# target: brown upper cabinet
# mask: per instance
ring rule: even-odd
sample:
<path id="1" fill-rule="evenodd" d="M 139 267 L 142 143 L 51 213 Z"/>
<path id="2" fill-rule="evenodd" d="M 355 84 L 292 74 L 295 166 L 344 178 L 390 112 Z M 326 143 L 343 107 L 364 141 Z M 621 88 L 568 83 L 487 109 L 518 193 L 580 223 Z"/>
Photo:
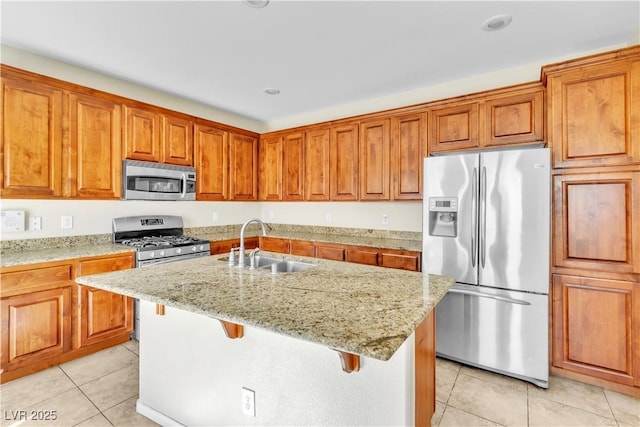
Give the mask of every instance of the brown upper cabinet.
<path id="1" fill-rule="evenodd" d="M 640 163 L 640 78 L 640 47 L 625 51 L 629 57 L 625 59 L 615 55 L 601 55 L 599 61 L 595 61 L 594 57 L 550 66 L 543 68 L 543 78 L 546 78 L 548 94 L 547 119 L 549 124 L 548 133 L 548 140 L 553 149 L 553 164 L 555 168 L 624 165 Z"/>
<path id="2" fill-rule="evenodd" d="M 358 124 L 347 124 L 331 128 L 330 149 L 330 200 L 357 200 L 359 191 L 358 188 L 359 176 L 359 151 Z"/>
<path id="3" fill-rule="evenodd" d="M 391 122 L 391 187 L 392 191 L 391 198 L 395 200 L 422 200 L 423 159 L 426 155 L 426 113 L 417 112 L 392 117 Z"/>
<path id="4" fill-rule="evenodd" d="M 196 172 L 196 198 L 199 200 L 226 200 L 228 197 L 228 177 L 229 173 L 228 168 L 229 135 L 227 131 L 205 124 L 196 124 L 194 127 L 194 152 Z"/>
<path id="5" fill-rule="evenodd" d="M 64 156 L 68 178 L 65 182 L 65 195 L 78 198 L 107 199 L 119 199 L 121 194 L 121 110 L 120 105 L 111 101 L 81 94 L 71 93 L 69 97 L 69 145 L 68 156 Z"/>
<path id="6" fill-rule="evenodd" d="M 259 152 L 260 156 L 259 169 L 260 182 L 259 189 L 259 200 L 282 200 L 283 156 L 283 144 L 282 137 L 278 135 L 268 135 L 260 138 L 259 145 Z"/>
<path id="7" fill-rule="evenodd" d="M 283 181 L 283 200 L 296 201 L 304 200 L 305 162 L 305 154 L 304 150 L 305 144 L 305 136 L 303 132 L 296 132 L 294 133 L 285 135 L 283 138 Z"/>
<path id="8" fill-rule="evenodd" d="M 62 196 L 62 156 L 63 90 L 26 80 L 2 76 L 2 98 L 0 102 L 2 113 L 2 136 L 0 141 L 2 157 L 1 190 L 0 195 L 4 198 L 48 198 Z"/>
<path id="9" fill-rule="evenodd" d="M 486 148 L 505 145 L 530 143 L 544 140 L 543 105 L 544 98 L 542 85 L 538 83 L 522 85 L 480 93 L 472 96 L 466 96 L 446 101 L 446 105 L 429 107 L 429 144 L 430 152 L 438 152 Z"/>
<path id="10" fill-rule="evenodd" d="M 229 142 L 229 164 L 230 168 L 229 187 L 229 198 L 232 200 L 257 200 L 258 196 L 257 192 L 258 176 L 258 139 L 250 136 L 230 133 Z"/>
<path id="11" fill-rule="evenodd" d="M 329 180 L 330 172 L 330 128 L 317 128 L 306 131 L 304 142 L 304 157 L 305 179 L 304 184 L 305 200 L 316 201 L 326 201 L 330 200 L 330 184 Z"/>
<path id="12" fill-rule="evenodd" d="M 161 114 L 153 110 L 124 105 L 125 126 L 124 141 L 126 158 L 137 160 L 190 166 L 193 165 L 193 124 L 189 119 L 165 114 Z"/>
<path id="13" fill-rule="evenodd" d="M 390 119 L 377 119 L 360 123 L 360 149 L 359 158 L 360 168 L 359 172 L 360 190 L 359 196 L 360 200 L 389 200 L 390 188 Z"/>

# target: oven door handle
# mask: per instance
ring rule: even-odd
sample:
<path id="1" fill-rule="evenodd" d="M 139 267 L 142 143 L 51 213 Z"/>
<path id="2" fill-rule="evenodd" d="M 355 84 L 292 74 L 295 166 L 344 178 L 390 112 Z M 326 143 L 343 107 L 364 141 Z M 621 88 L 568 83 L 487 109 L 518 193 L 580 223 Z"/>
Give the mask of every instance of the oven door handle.
<path id="1" fill-rule="evenodd" d="M 183 173 L 181 177 L 182 183 L 182 189 L 180 198 L 183 199 L 186 197 L 187 189 L 187 181 L 186 174 Z"/>

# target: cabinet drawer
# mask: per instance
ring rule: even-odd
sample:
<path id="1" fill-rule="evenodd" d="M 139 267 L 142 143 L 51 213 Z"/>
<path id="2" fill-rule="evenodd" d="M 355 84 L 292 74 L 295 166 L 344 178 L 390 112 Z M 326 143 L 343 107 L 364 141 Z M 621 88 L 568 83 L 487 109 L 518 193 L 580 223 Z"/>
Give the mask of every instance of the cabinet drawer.
<path id="1" fill-rule="evenodd" d="M 314 244 L 311 242 L 291 240 L 290 243 L 290 254 L 295 255 L 304 256 L 315 257 L 315 253 L 316 253 Z"/>
<path id="2" fill-rule="evenodd" d="M 345 258 L 347 262 L 357 263 L 378 266 L 378 252 L 374 250 L 368 251 L 357 249 L 351 249 L 347 248 L 345 252 Z"/>
<path id="3" fill-rule="evenodd" d="M 260 237 L 260 249 L 264 251 L 276 252 L 281 253 L 289 253 L 289 241 L 285 239 L 265 237 Z"/>
<path id="4" fill-rule="evenodd" d="M 42 268 L 2 274 L 1 287 L 3 296 L 19 291 L 32 290 L 36 288 L 44 286 L 48 287 L 55 282 L 71 280 L 72 276 L 72 272 L 71 265 L 61 265 L 59 266 Z"/>
<path id="5" fill-rule="evenodd" d="M 342 246 L 320 245 L 316 245 L 316 257 L 331 260 L 344 261 L 345 257 L 345 250 Z"/>
<path id="6" fill-rule="evenodd" d="M 134 267 L 134 262 L 133 255 L 126 255 L 128 256 L 123 256 L 83 261 L 78 262 L 78 266 L 77 275 L 80 276 L 90 275 L 127 269 Z"/>
<path id="7" fill-rule="evenodd" d="M 380 256 L 380 261 L 379 265 L 384 267 L 401 269 L 405 270 L 414 271 L 420 271 L 420 259 L 419 255 L 415 254 L 405 255 L 398 254 L 382 253 Z"/>

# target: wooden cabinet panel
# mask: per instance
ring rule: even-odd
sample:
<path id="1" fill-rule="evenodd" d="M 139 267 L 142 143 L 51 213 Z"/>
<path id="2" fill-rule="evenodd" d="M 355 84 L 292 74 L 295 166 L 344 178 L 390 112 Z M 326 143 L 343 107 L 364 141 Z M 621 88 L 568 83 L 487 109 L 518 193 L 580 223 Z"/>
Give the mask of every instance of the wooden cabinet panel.
<path id="1" fill-rule="evenodd" d="M 257 139 L 249 136 L 241 135 L 231 133 L 229 143 L 229 162 L 230 168 L 229 191 L 229 198 L 232 200 L 257 200 L 257 183 L 258 179 L 257 174 L 258 170 L 257 159 Z"/>
<path id="2" fill-rule="evenodd" d="M 121 110 L 118 104 L 108 101 L 79 94 L 71 93 L 69 97 L 70 102 L 69 137 L 68 164 L 65 175 L 70 178 L 65 182 L 69 188 L 65 190 L 65 194 L 72 197 L 89 198 L 119 199 L 121 195 L 121 167 L 122 163 L 121 148 Z"/>
<path id="3" fill-rule="evenodd" d="M 1 293 L 3 297 L 10 296 L 22 293 L 32 292 L 46 287 L 50 288 L 52 283 L 65 282 L 72 279 L 72 265 L 65 265 L 37 268 L 12 272 L 3 272 L 0 284 Z"/>
<path id="4" fill-rule="evenodd" d="M 589 66 L 549 75 L 547 82 L 549 98 L 548 102 L 549 142 L 553 149 L 553 164 L 555 168 L 570 167 L 621 165 L 640 163 L 640 75 L 640 61 L 635 62 L 628 60 Z"/>
<path id="5" fill-rule="evenodd" d="M 272 252 L 285 253 L 289 253 L 289 241 L 286 239 L 277 238 L 261 236 L 259 246 L 261 250 Z"/>
<path id="6" fill-rule="evenodd" d="M 211 255 L 222 254 L 227 254 L 231 252 L 231 248 L 240 248 L 240 240 L 238 237 L 237 239 L 233 239 L 218 241 L 214 241 L 210 242 L 210 249 Z M 250 237 L 245 237 L 245 250 L 253 249 L 259 247 L 259 237 L 255 236 Z"/>
<path id="7" fill-rule="evenodd" d="M 395 200 L 422 200 L 423 159 L 426 155 L 426 120 L 424 112 L 391 118 L 392 143 L 391 150 L 391 166 L 392 188 L 391 198 Z"/>
<path id="8" fill-rule="evenodd" d="M 126 158 L 144 161 L 158 162 L 162 161 L 162 157 L 160 143 L 161 139 L 160 118 L 157 113 L 151 111 L 124 105 L 125 125 L 124 141 Z"/>
<path id="9" fill-rule="evenodd" d="M 634 378 L 640 376 L 639 364 L 640 354 L 640 318 L 639 285 L 628 282 L 569 276 L 555 275 L 553 279 L 553 366 L 633 386 Z"/>
<path id="10" fill-rule="evenodd" d="M 2 370 L 6 371 L 25 366 L 37 361 L 62 354 L 71 349 L 71 285 L 48 290 L 29 293 L 1 299 L 2 313 L 2 351 L 1 356 Z"/>
<path id="11" fill-rule="evenodd" d="M 172 164 L 188 166 L 193 166 L 194 162 L 193 155 L 193 121 L 183 118 L 166 115 L 162 115 L 162 143 L 163 153 L 162 162 Z"/>
<path id="12" fill-rule="evenodd" d="M 331 128 L 330 151 L 330 200 L 358 200 L 359 164 L 359 152 L 358 125 L 344 125 Z"/>
<path id="13" fill-rule="evenodd" d="M 554 256 L 555 266 L 605 271 L 617 273 L 640 273 L 640 172 L 604 172 L 602 173 L 561 175 L 554 177 Z"/>
<path id="14" fill-rule="evenodd" d="M 384 251 L 379 254 L 379 265 L 383 267 L 394 268 L 412 271 L 419 271 L 421 270 L 419 253 L 408 251 L 404 253 L 393 253 L 388 251 Z"/>
<path id="15" fill-rule="evenodd" d="M 378 266 L 378 251 L 375 249 L 353 248 L 346 247 L 345 252 L 345 260 L 348 262 L 364 264 Z"/>
<path id="16" fill-rule="evenodd" d="M 389 177 L 390 179 L 390 123 L 389 119 L 384 119 L 360 123 L 360 147 L 359 158 L 360 168 L 359 173 L 360 191 L 359 195 L 361 200 L 389 200 L 390 192 Z"/>
<path id="17" fill-rule="evenodd" d="M 484 103 L 484 121 L 486 134 L 482 145 L 489 147 L 502 145 L 534 142 L 543 140 L 543 88 L 532 91 L 528 91 L 524 93 L 490 99 Z"/>
<path id="18" fill-rule="evenodd" d="M 324 244 L 316 243 L 316 257 L 326 259 L 340 261 L 344 261 L 345 257 L 345 250 L 342 245 Z"/>
<path id="19" fill-rule="evenodd" d="M 92 345 L 122 334 L 128 334 L 133 331 L 133 299 L 122 295 L 85 286 L 79 286 L 80 319 L 79 330 L 79 348 Z"/>
<path id="20" fill-rule="evenodd" d="M 135 267 L 135 260 L 133 254 L 127 254 L 110 257 L 106 257 L 88 260 L 82 260 L 78 263 L 77 272 L 77 276 L 84 276 L 127 269 Z"/>
<path id="21" fill-rule="evenodd" d="M 430 151 L 434 152 L 477 148 L 480 146 L 479 135 L 479 104 L 475 102 L 466 104 L 456 105 L 435 109 L 429 111 L 429 117 L 430 127 L 429 140 Z"/>
<path id="22" fill-rule="evenodd" d="M 283 182 L 284 188 L 283 193 L 283 199 L 292 201 L 295 200 L 304 200 L 305 162 L 304 144 L 305 146 L 304 133 L 297 133 L 286 135 L 283 140 L 283 151 L 284 155 L 283 170 Z"/>
<path id="23" fill-rule="evenodd" d="M 226 200 L 228 197 L 228 163 L 229 141 L 228 132 L 212 127 L 201 125 L 196 125 L 194 129 L 194 146 L 196 175 L 196 188 L 197 186 L 196 196 L 198 200 Z"/>
<path id="24" fill-rule="evenodd" d="M 304 157 L 305 181 L 304 186 L 305 196 L 305 200 L 326 201 L 330 199 L 330 129 L 315 129 L 307 132 L 305 136 L 304 145 Z"/>
<path id="25" fill-rule="evenodd" d="M 296 240 L 290 240 L 289 246 L 289 250 L 290 254 L 295 255 L 312 257 L 316 256 L 315 246 L 313 242 Z"/>
<path id="26" fill-rule="evenodd" d="M 0 107 L 2 114 L 0 146 L 1 163 L 0 186 L 1 196 L 7 198 L 42 198 L 57 197 L 61 195 L 62 187 L 62 123 L 63 91 L 46 86 L 17 79 L 2 78 L 2 96 Z"/>
<path id="27" fill-rule="evenodd" d="M 260 139 L 260 163 L 259 167 L 260 173 L 259 188 L 260 200 L 282 200 L 283 196 L 282 186 L 283 168 L 283 142 L 281 136 L 267 136 Z"/>

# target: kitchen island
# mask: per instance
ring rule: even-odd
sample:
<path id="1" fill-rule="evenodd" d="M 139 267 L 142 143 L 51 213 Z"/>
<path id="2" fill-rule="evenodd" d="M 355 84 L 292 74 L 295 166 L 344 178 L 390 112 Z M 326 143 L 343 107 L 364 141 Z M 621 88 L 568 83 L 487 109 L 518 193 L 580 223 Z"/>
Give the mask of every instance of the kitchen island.
<path id="1" fill-rule="evenodd" d="M 434 407 L 435 384 L 434 307 L 454 283 L 452 278 L 310 258 L 287 257 L 318 265 L 305 271 L 272 275 L 269 269 L 248 270 L 231 267 L 217 256 L 159 265 L 153 267 L 76 278 L 79 283 L 141 299 L 139 412 L 162 424 L 205 425 L 330 425 L 405 425 L 429 423 Z M 254 401 L 249 401 L 242 389 L 249 389 Z"/>

